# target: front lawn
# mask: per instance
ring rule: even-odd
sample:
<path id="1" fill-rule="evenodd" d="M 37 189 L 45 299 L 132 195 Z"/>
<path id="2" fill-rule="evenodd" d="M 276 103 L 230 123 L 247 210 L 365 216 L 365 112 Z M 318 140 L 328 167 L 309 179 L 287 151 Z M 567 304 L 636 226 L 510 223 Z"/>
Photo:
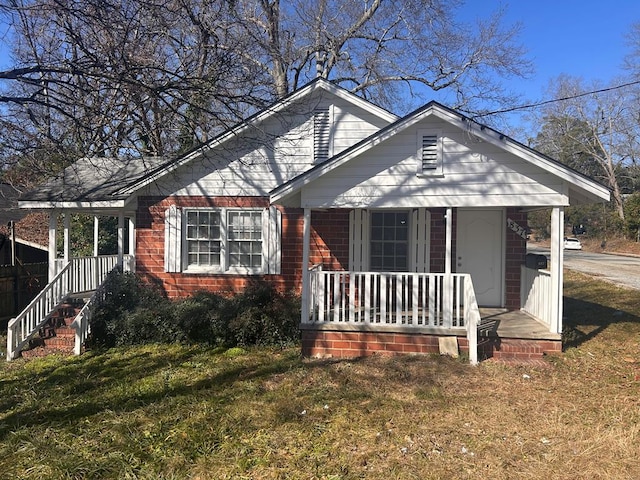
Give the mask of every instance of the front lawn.
<path id="1" fill-rule="evenodd" d="M 387 479 L 640 478 L 640 292 L 625 290 L 572 273 L 566 273 L 568 348 L 563 355 L 549 359 L 547 368 L 504 365 L 486 362 L 474 368 L 459 360 L 429 356 L 375 357 L 358 360 L 301 360 L 296 349 L 217 350 L 210 347 L 164 345 L 118 348 L 86 354 L 78 358 L 55 358 L 7 363 L 0 367 L 0 478 L 25 479 L 232 479 Z"/>

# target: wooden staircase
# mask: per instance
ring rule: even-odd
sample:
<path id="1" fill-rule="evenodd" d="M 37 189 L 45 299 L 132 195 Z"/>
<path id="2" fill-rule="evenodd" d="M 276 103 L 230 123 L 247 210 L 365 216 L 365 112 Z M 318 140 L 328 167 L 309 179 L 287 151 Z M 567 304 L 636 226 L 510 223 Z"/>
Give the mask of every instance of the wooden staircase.
<path id="1" fill-rule="evenodd" d="M 75 329 L 70 326 L 82 308 L 85 302 L 83 298 L 68 298 L 58 306 L 44 325 L 39 329 L 38 334 L 31 339 L 27 349 L 22 350 L 21 356 L 26 359 L 42 357 L 52 354 L 70 355 L 74 355 L 75 337 Z"/>

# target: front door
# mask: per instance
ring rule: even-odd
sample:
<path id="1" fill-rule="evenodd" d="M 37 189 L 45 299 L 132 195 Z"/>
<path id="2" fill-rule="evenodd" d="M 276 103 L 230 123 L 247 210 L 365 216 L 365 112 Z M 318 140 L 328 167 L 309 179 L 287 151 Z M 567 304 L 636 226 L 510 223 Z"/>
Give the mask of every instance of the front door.
<path id="1" fill-rule="evenodd" d="M 504 217 L 503 210 L 489 210 L 473 209 L 465 210 L 459 209 L 457 217 L 457 231 L 456 272 L 461 273 L 470 273 L 479 306 L 501 307 L 503 303 L 503 277 L 504 253 L 503 249 L 504 235 Z"/>

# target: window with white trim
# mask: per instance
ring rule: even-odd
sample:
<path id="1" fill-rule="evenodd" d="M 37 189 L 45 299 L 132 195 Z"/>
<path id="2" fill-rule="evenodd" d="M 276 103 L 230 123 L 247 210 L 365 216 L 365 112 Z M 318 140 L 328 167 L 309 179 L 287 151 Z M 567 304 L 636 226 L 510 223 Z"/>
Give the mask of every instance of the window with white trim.
<path id="1" fill-rule="evenodd" d="M 371 213 L 370 224 L 371 229 L 370 240 L 370 267 L 372 271 L 407 271 L 409 266 L 409 212 L 405 211 L 375 211 Z"/>
<path id="2" fill-rule="evenodd" d="M 411 210 L 375 210 L 355 209 L 350 212 L 349 251 L 349 271 L 397 271 L 430 272 L 430 257 L 431 215 L 427 208 L 415 208 Z"/>
<path id="3" fill-rule="evenodd" d="M 422 175 L 426 176 L 433 175 L 442 175 L 443 170 L 442 167 L 442 138 L 441 131 L 437 130 L 426 130 L 422 129 L 417 131 L 417 141 L 418 175 Z"/>
<path id="4" fill-rule="evenodd" d="M 281 214 L 277 208 L 271 207 L 263 209 L 209 208 L 189 208 L 182 210 L 174 206 L 165 211 L 165 272 L 221 273 L 259 274 L 280 273 L 281 254 L 280 250 L 281 236 L 280 232 Z"/>

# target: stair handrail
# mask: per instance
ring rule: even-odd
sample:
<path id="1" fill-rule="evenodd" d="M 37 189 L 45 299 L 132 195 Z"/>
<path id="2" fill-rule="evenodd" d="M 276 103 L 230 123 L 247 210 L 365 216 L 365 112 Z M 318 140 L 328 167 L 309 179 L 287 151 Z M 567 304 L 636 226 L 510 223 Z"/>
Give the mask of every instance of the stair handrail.
<path id="1" fill-rule="evenodd" d="M 106 286 L 108 278 L 117 271 L 123 271 L 118 265 L 109 271 L 105 278 L 82 308 L 70 325 L 71 328 L 75 329 L 75 334 L 74 355 L 79 356 L 82 352 L 82 348 L 91 331 L 91 322 L 94 311 L 104 300 L 106 296 Z M 130 269 L 125 267 L 125 271 Z"/>
<path id="2" fill-rule="evenodd" d="M 70 293 L 71 270 L 71 263 L 67 263 L 67 265 L 59 272 L 55 276 L 45 287 L 29 304 L 25 309 L 8 323 L 7 332 L 7 343 L 6 360 L 9 361 L 15 359 L 21 350 L 38 331 L 49 319 L 56 306 Z"/>

